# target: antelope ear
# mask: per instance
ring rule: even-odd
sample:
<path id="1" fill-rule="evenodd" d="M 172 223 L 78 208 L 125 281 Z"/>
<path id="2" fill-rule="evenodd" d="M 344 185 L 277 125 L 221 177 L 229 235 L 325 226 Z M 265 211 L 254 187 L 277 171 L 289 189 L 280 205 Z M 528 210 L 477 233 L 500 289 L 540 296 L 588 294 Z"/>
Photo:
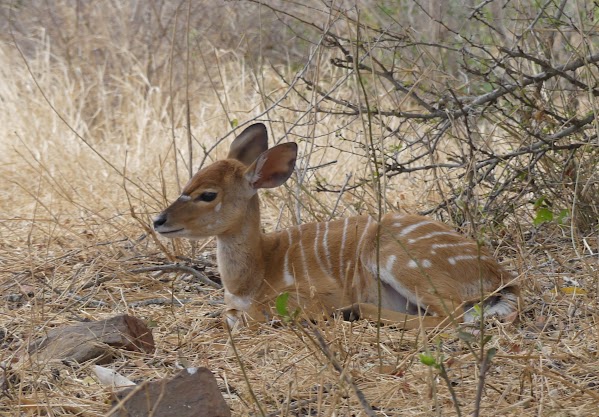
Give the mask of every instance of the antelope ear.
<path id="1" fill-rule="evenodd" d="M 297 151 L 298 147 L 296 143 L 290 142 L 288 143 L 280 144 L 263 152 L 245 172 L 245 177 L 248 181 L 251 188 L 255 190 L 262 188 L 273 188 L 282 185 L 291 175 L 294 169 L 297 156 Z"/>
<path id="2" fill-rule="evenodd" d="M 250 165 L 264 152 L 268 149 L 268 135 L 265 125 L 261 123 L 257 123 L 250 126 L 243 131 L 231 144 L 229 153 L 227 158 L 236 159 L 246 165 Z"/>

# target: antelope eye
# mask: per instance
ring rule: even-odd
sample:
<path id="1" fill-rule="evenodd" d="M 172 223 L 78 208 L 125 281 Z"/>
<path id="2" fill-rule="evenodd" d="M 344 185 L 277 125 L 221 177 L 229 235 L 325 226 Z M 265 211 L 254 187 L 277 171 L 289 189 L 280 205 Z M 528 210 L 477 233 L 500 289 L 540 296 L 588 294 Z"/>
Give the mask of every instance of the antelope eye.
<path id="1" fill-rule="evenodd" d="M 215 192 L 202 192 L 196 199 L 196 201 L 200 201 L 209 202 L 213 201 L 217 196 L 217 193 Z"/>

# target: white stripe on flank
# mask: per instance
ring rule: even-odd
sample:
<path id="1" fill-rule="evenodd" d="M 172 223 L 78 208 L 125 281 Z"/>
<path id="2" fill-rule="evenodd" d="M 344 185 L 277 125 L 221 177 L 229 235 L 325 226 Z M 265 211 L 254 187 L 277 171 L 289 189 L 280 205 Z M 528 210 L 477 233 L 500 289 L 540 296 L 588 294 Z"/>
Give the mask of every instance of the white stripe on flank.
<path id="1" fill-rule="evenodd" d="M 322 272 L 326 275 L 328 275 L 328 274 L 325 268 L 320 255 L 319 254 L 318 247 L 320 231 L 320 223 L 316 223 L 316 235 L 314 241 L 314 253 L 317 260 L 317 262 Z"/>
<path id="2" fill-rule="evenodd" d="M 395 261 L 395 256 L 391 255 L 384 268 L 380 268 L 379 275 L 381 281 L 389 285 L 397 292 L 409 302 L 415 306 L 422 306 L 421 300 L 413 293 L 404 286 L 394 275 L 392 269 L 393 264 Z M 376 265 L 370 265 L 371 273 L 376 274 Z"/>
<path id="3" fill-rule="evenodd" d="M 433 222 L 429 220 L 425 220 L 420 222 L 412 224 L 411 225 L 404 228 L 399 234 L 399 236 L 404 236 L 412 232 L 418 228 L 424 225 L 430 224 Z"/>
<path id="4" fill-rule="evenodd" d="M 390 255 L 387 259 L 386 265 L 385 266 L 380 268 L 380 271 L 386 270 L 388 273 L 392 275 L 392 270 L 395 262 L 397 258 L 396 255 Z M 376 272 L 376 264 L 373 272 L 377 273 Z"/>
<path id="5" fill-rule="evenodd" d="M 485 260 L 489 258 L 487 256 L 469 255 L 460 255 L 458 256 L 450 257 L 448 258 L 448 262 L 453 265 L 455 265 L 457 261 L 470 260 L 478 260 L 476 259 Z"/>
<path id="6" fill-rule="evenodd" d="M 289 229 L 286 229 L 289 244 L 287 250 L 285 254 L 284 265 L 284 270 L 283 277 L 284 281 L 287 286 L 290 286 L 294 284 L 294 278 L 292 274 L 290 273 L 289 268 L 289 255 L 291 250 L 291 246 L 292 242 L 291 233 Z"/>
<path id="7" fill-rule="evenodd" d="M 325 251 L 325 255 L 328 267 L 329 275 L 333 275 L 333 270 L 331 261 L 329 248 L 328 243 L 329 222 L 325 222 L 325 231 L 323 237 L 323 244 L 322 242 Z"/>
<path id="8" fill-rule="evenodd" d="M 347 229 L 349 220 L 350 219 L 346 217 L 344 221 L 344 224 L 342 236 L 342 240 L 340 248 L 340 264 L 339 269 L 340 279 L 343 283 L 344 277 L 345 279 L 344 260 L 344 253 L 345 245 L 347 234 Z"/>
<path id="9" fill-rule="evenodd" d="M 436 236 L 445 235 L 460 236 L 457 232 L 449 231 L 438 231 L 436 232 L 432 232 L 417 238 L 413 238 L 408 240 L 408 243 L 412 244 L 418 241 L 431 238 Z"/>
<path id="10" fill-rule="evenodd" d="M 369 215 L 367 221 L 366 226 L 365 226 L 359 241 L 357 246 L 356 247 L 356 254 L 361 250 L 361 246 L 364 239 L 368 231 L 368 229 L 372 220 L 372 219 Z"/>
<path id="11" fill-rule="evenodd" d="M 303 244 L 302 233 L 302 227 L 298 225 L 299 237 L 300 250 L 302 258 L 303 275 L 307 278 L 309 278 L 306 257 L 305 252 Z"/>

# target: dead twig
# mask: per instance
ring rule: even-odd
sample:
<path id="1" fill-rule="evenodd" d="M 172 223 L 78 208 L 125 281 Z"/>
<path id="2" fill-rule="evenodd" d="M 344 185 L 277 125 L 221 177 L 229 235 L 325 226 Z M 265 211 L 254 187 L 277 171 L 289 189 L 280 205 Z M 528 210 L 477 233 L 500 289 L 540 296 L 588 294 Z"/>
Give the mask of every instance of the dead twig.
<path id="1" fill-rule="evenodd" d="M 201 282 L 213 288 L 221 290 L 222 286 L 208 278 L 205 274 L 191 267 L 185 265 L 177 264 L 168 264 L 164 265 L 158 265 L 146 267 L 136 268 L 128 271 L 134 273 L 140 273 L 156 271 L 171 272 L 183 272 L 191 274 Z"/>

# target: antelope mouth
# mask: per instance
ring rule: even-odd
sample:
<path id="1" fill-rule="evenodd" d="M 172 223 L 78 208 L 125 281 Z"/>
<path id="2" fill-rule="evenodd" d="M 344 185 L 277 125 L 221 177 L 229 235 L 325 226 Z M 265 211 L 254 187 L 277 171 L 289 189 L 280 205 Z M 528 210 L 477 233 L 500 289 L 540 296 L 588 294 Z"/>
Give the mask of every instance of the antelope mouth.
<path id="1" fill-rule="evenodd" d="M 179 228 L 181 229 L 165 230 L 155 230 L 159 233 L 163 235 L 166 235 L 180 232 L 184 230 L 184 228 Z"/>

